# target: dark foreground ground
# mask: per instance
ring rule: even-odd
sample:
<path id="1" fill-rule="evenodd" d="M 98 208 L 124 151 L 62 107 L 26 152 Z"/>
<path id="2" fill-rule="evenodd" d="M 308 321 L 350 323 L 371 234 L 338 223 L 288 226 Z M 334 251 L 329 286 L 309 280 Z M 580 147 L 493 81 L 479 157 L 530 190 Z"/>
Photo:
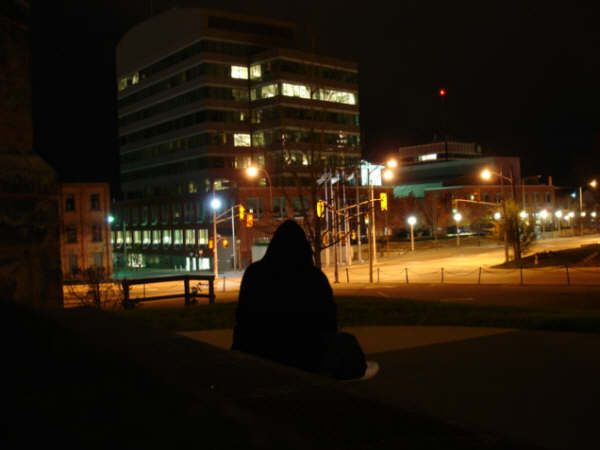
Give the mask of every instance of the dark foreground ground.
<path id="1" fill-rule="evenodd" d="M 332 449 L 496 449 L 529 448 L 533 446 L 508 441 L 501 436 L 474 432 L 424 414 L 406 411 L 357 391 L 355 385 L 321 378 L 239 354 L 224 351 L 116 316 L 89 310 L 62 311 L 41 315 L 2 304 L 0 318 L 3 347 L 2 418 L 0 429 L 0 449 L 31 448 L 36 445 L 84 448 L 130 447 L 135 448 L 172 448 L 247 449 L 251 448 Z"/>

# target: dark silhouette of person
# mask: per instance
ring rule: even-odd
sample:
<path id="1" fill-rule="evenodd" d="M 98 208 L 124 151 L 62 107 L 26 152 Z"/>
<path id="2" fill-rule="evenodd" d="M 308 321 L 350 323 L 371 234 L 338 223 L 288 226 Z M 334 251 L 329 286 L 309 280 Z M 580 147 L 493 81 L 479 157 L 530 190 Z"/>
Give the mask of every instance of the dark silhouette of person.
<path id="1" fill-rule="evenodd" d="M 232 349 L 252 354 L 311 372 L 319 372 L 342 379 L 359 378 L 365 373 L 366 363 L 364 355 L 354 336 L 338 332 L 337 309 L 330 284 L 324 273 L 314 265 L 311 247 L 302 228 L 294 220 L 286 220 L 276 230 L 262 260 L 253 263 L 246 269 L 241 283 L 234 330 Z"/>

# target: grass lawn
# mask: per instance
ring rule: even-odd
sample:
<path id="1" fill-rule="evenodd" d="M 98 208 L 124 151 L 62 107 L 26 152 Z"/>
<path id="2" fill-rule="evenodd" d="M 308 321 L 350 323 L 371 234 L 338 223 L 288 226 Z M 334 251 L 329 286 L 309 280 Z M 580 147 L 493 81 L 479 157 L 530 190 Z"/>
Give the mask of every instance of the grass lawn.
<path id="1" fill-rule="evenodd" d="M 545 311 L 505 306 L 485 306 L 443 302 L 420 301 L 399 299 L 386 299 L 364 296 L 359 297 L 337 296 L 339 326 L 384 325 L 437 325 L 482 326 L 560 331 L 590 332 L 595 333 L 600 332 L 600 312 Z M 236 303 L 226 303 L 211 305 L 198 305 L 186 308 L 143 309 L 123 310 L 115 313 L 132 320 L 140 321 L 150 326 L 176 331 L 184 331 L 233 328 Z"/>
<path id="2" fill-rule="evenodd" d="M 600 245 L 594 244 L 565 250 L 541 252 L 521 258 L 521 264 L 523 268 L 536 268 L 557 266 L 596 267 L 600 267 Z M 496 268 L 514 268 L 519 266 L 513 261 L 501 264 L 494 266 Z M 536 262 L 536 254 L 537 256 L 537 265 Z"/>

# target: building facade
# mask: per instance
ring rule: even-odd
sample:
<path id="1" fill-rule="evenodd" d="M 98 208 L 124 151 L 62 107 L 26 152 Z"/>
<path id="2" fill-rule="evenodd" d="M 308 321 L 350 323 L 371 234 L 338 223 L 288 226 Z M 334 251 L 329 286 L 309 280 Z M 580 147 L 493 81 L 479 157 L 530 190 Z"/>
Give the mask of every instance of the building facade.
<path id="1" fill-rule="evenodd" d="M 76 275 L 78 271 L 93 268 L 103 268 L 107 276 L 112 276 L 112 256 L 111 235 L 109 221 L 110 197 L 110 191 L 108 183 L 62 183 L 60 190 L 60 213 L 61 229 L 60 236 L 62 269 L 63 277 L 67 279 Z"/>
<path id="2" fill-rule="evenodd" d="M 121 185 L 126 199 L 115 206 L 114 244 L 122 262 L 128 266 L 172 268 L 207 268 L 209 252 L 207 234 L 213 216 L 209 204 L 214 195 L 224 200 L 223 210 L 240 203 L 239 192 L 246 188 L 259 188 L 263 202 L 276 187 L 311 185 L 316 173 L 332 168 L 354 168 L 360 160 L 358 69 L 354 63 L 299 50 L 297 30 L 294 24 L 266 19 L 198 9 L 176 9 L 156 16 L 130 30 L 119 43 L 117 50 L 117 68 Z M 251 166 L 259 168 L 259 179 L 248 179 L 244 170 Z M 128 241 L 142 251 L 127 254 Z M 232 227 L 224 222 L 219 228 Z"/>
<path id="3" fill-rule="evenodd" d="M 494 213 L 502 212 L 502 200 L 515 200 L 521 209 L 531 217 L 543 210 L 551 214 L 557 203 L 557 191 L 550 178 L 546 184 L 538 177 L 525 177 L 521 175 L 519 157 L 485 156 L 480 145 L 468 142 L 443 141 L 399 148 L 397 155 L 401 163 L 398 173 L 397 183 L 394 188 L 394 198 L 396 202 L 396 210 L 403 211 L 391 224 L 401 230 L 407 227 L 402 221 L 402 217 L 411 214 L 417 215 L 421 227 L 429 234 L 443 235 L 457 226 L 452 214 L 457 211 L 462 215 L 462 224 L 466 229 L 477 232 L 494 221 Z M 493 174 L 491 179 L 486 181 L 481 176 L 483 169 L 489 169 Z"/>

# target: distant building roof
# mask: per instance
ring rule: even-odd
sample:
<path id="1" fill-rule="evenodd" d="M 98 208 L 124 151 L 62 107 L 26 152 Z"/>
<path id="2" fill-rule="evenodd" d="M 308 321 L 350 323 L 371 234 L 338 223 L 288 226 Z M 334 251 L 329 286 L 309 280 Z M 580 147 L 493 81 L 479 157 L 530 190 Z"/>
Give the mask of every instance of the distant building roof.
<path id="1" fill-rule="evenodd" d="M 444 141 L 416 145 L 399 147 L 397 150 L 398 156 L 401 160 L 403 164 L 418 164 L 441 160 L 466 159 L 480 157 L 482 153 L 481 145 L 471 142 Z"/>

